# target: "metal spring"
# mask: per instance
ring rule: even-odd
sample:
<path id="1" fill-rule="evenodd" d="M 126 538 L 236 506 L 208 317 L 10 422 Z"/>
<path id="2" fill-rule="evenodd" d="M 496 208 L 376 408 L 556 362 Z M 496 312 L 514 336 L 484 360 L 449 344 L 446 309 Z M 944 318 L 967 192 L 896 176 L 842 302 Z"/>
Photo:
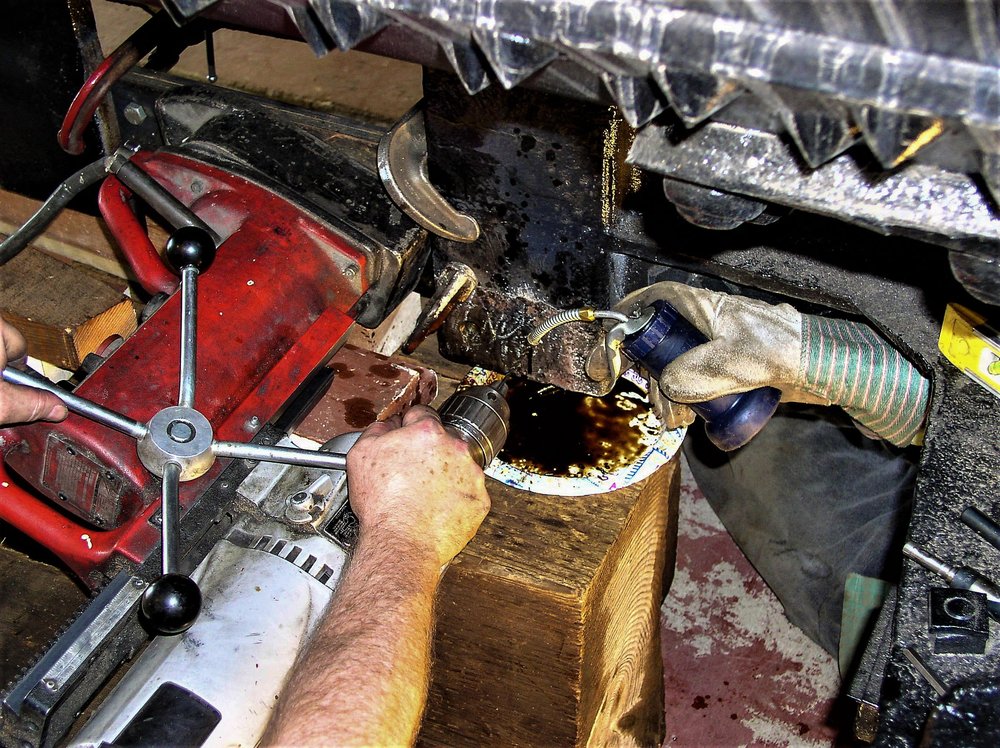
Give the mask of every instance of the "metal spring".
<path id="1" fill-rule="evenodd" d="M 612 319 L 622 323 L 628 320 L 627 315 L 618 312 L 601 310 L 595 310 L 588 308 L 583 308 L 572 310 L 567 310 L 554 315 L 531 330 L 527 338 L 530 345 L 535 346 L 539 344 L 543 337 L 557 327 L 570 322 L 583 321 L 587 322 L 602 319 Z"/>

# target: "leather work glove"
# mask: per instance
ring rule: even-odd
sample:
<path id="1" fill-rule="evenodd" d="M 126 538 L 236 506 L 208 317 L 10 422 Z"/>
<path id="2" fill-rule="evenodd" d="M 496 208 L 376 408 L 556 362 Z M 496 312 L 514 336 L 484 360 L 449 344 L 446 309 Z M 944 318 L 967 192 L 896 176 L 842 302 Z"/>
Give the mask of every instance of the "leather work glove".
<path id="1" fill-rule="evenodd" d="M 780 389 L 783 401 L 839 405 L 867 431 L 898 446 L 907 446 L 921 435 L 929 397 L 929 383 L 910 362 L 865 324 L 802 314 L 788 304 L 772 305 L 758 300 L 700 289 L 674 282 L 662 282 L 632 293 L 615 308 L 628 314 L 661 298 L 672 305 L 710 341 L 683 353 L 663 369 L 659 382 L 661 392 L 674 403 L 699 402 L 768 385 Z M 677 425 L 684 412 L 677 408 L 663 412 L 664 423 Z M 600 375 L 600 357 L 592 354 L 587 373 Z"/>

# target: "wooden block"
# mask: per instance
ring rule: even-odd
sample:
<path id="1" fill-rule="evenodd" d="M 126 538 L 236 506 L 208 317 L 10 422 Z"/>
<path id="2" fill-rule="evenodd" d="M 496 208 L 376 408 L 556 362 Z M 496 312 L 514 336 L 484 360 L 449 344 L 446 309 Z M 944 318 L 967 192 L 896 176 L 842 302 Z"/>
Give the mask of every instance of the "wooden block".
<path id="1" fill-rule="evenodd" d="M 26 339 L 30 356 L 66 369 L 76 369 L 87 354 L 96 350 L 105 339 L 114 334 L 128 336 L 136 329 L 137 319 L 132 301 L 122 293 L 122 282 L 110 276 L 100 276 L 95 271 L 59 261 L 30 247 L 0 268 L 0 314 L 21 331 Z"/>
<path id="2" fill-rule="evenodd" d="M 3 603 L 0 607 L 0 688 L 5 688 L 22 668 L 29 666 L 42 654 L 58 632 L 87 599 L 87 595 L 67 574 L 57 567 L 33 560 L 17 550 L 5 546 L 8 534 L 17 535 L 16 531 L 9 531 L 6 526 L 0 525 L 0 599 Z M 45 555 L 41 550 L 31 546 L 30 552 Z"/>
<path id="3" fill-rule="evenodd" d="M 306 448 L 316 448 L 335 436 L 346 432 L 360 430 L 377 420 L 382 420 L 401 413 L 412 405 L 430 403 L 437 390 L 437 377 L 433 371 L 417 364 L 387 357 L 344 344 L 328 365 L 335 371 L 335 377 L 329 389 L 297 426 L 293 428 L 292 438 L 295 443 Z"/>
<path id="4" fill-rule="evenodd" d="M 421 311 L 420 295 L 411 292 L 378 327 L 372 330 L 356 325 L 352 327 L 347 339 L 347 343 L 362 349 L 372 351 L 383 355 L 390 356 L 397 353 L 414 328 Z"/>
<path id="5" fill-rule="evenodd" d="M 117 277 L 131 279 L 133 274 L 117 248 L 109 239 L 103 220 L 71 210 L 63 210 L 38 238 L 30 246 L 62 259 L 80 263 Z M 42 202 L 0 189 L 0 234 L 7 236 L 21 226 L 40 206 Z M 149 233 L 155 247 L 163 249 L 168 234 L 160 227 L 150 223 Z"/>
<path id="6" fill-rule="evenodd" d="M 676 458 L 645 481 L 607 494 L 587 497 L 562 497 L 532 494 L 489 480 L 492 509 L 478 534 L 447 570 L 438 603 L 434 661 L 428 707 L 418 741 L 425 746 L 480 745 L 510 746 L 659 745 L 663 738 L 662 663 L 659 642 L 659 607 L 669 583 L 675 551 L 679 464 Z"/>

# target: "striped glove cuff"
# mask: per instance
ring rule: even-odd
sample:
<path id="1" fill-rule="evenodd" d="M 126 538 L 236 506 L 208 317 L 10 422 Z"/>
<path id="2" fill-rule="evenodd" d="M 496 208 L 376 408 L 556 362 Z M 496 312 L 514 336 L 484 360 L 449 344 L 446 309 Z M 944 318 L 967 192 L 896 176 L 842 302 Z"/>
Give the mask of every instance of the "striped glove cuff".
<path id="1" fill-rule="evenodd" d="M 800 370 L 805 390 L 842 407 L 852 418 L 882 438 L 898 446 L 908 446 L 922 432 L 929 396 L 929 383 L 907 359 L 865 324 L 803 314 L 802 319 L 802 342 Z"/>

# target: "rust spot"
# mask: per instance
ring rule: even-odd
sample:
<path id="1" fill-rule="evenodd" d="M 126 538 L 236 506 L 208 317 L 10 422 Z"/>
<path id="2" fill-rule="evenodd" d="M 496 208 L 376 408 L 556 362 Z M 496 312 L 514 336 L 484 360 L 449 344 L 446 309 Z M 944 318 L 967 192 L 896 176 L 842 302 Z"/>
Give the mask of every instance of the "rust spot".
<path id="1" fill-rule="evenodd" d="M 374 364 L 369 367 L 369 371 L 372 375 L 380 377 L 384 379 L 395 379 L 399 374 L 399 370 L 394 366 L 390 364 Z"/>
<path id="2" fill-rule="evenodd" d="M 564 476 L 583 475 L 592 470 L 611 472 L 631 464 L 647 449 L 642 440 L 649 430 L 632 424 L 648 420 L 649 408 L 644 394 L 628 380 L 620 380 L 613 391 L 604 397 L 587 396 L 527 380 L 508 378 L 510 389 L 508 396 L 511 412 L 510 436 L 499 457 L 514 466 L 535 474 Z"/>
<path id="3" fill-rule="evenodd" d="M 356 428 L 363 428 L 376 420 L 376 415 L 373 402 L 365 398 L 358 398 L 350 398 L 344 402 L 345 410 L 345 422 L 350 426 Z"/>
<path id="4" fill-rule="evenodd" d="M 692 704 L 692 709 L 699 710 L 707 708 L 708 704 L 708 697 L 698 695 L 700 696 L 695 697 Z"/>
<path id="5" fill-rule="evenodd" d="M 806 724 L 802 722 L 797 723 L 798 731 L 799 736 L 804 735 L 810 731 L 810 727 Z"/>
<path id="6" fill-rule="evenodd" d="M 336 377 L 343 379 L 349 379 L 355 376 L 355 371 L 345 363 L 341 362 L 333 362 L 330 366 Z"/>

